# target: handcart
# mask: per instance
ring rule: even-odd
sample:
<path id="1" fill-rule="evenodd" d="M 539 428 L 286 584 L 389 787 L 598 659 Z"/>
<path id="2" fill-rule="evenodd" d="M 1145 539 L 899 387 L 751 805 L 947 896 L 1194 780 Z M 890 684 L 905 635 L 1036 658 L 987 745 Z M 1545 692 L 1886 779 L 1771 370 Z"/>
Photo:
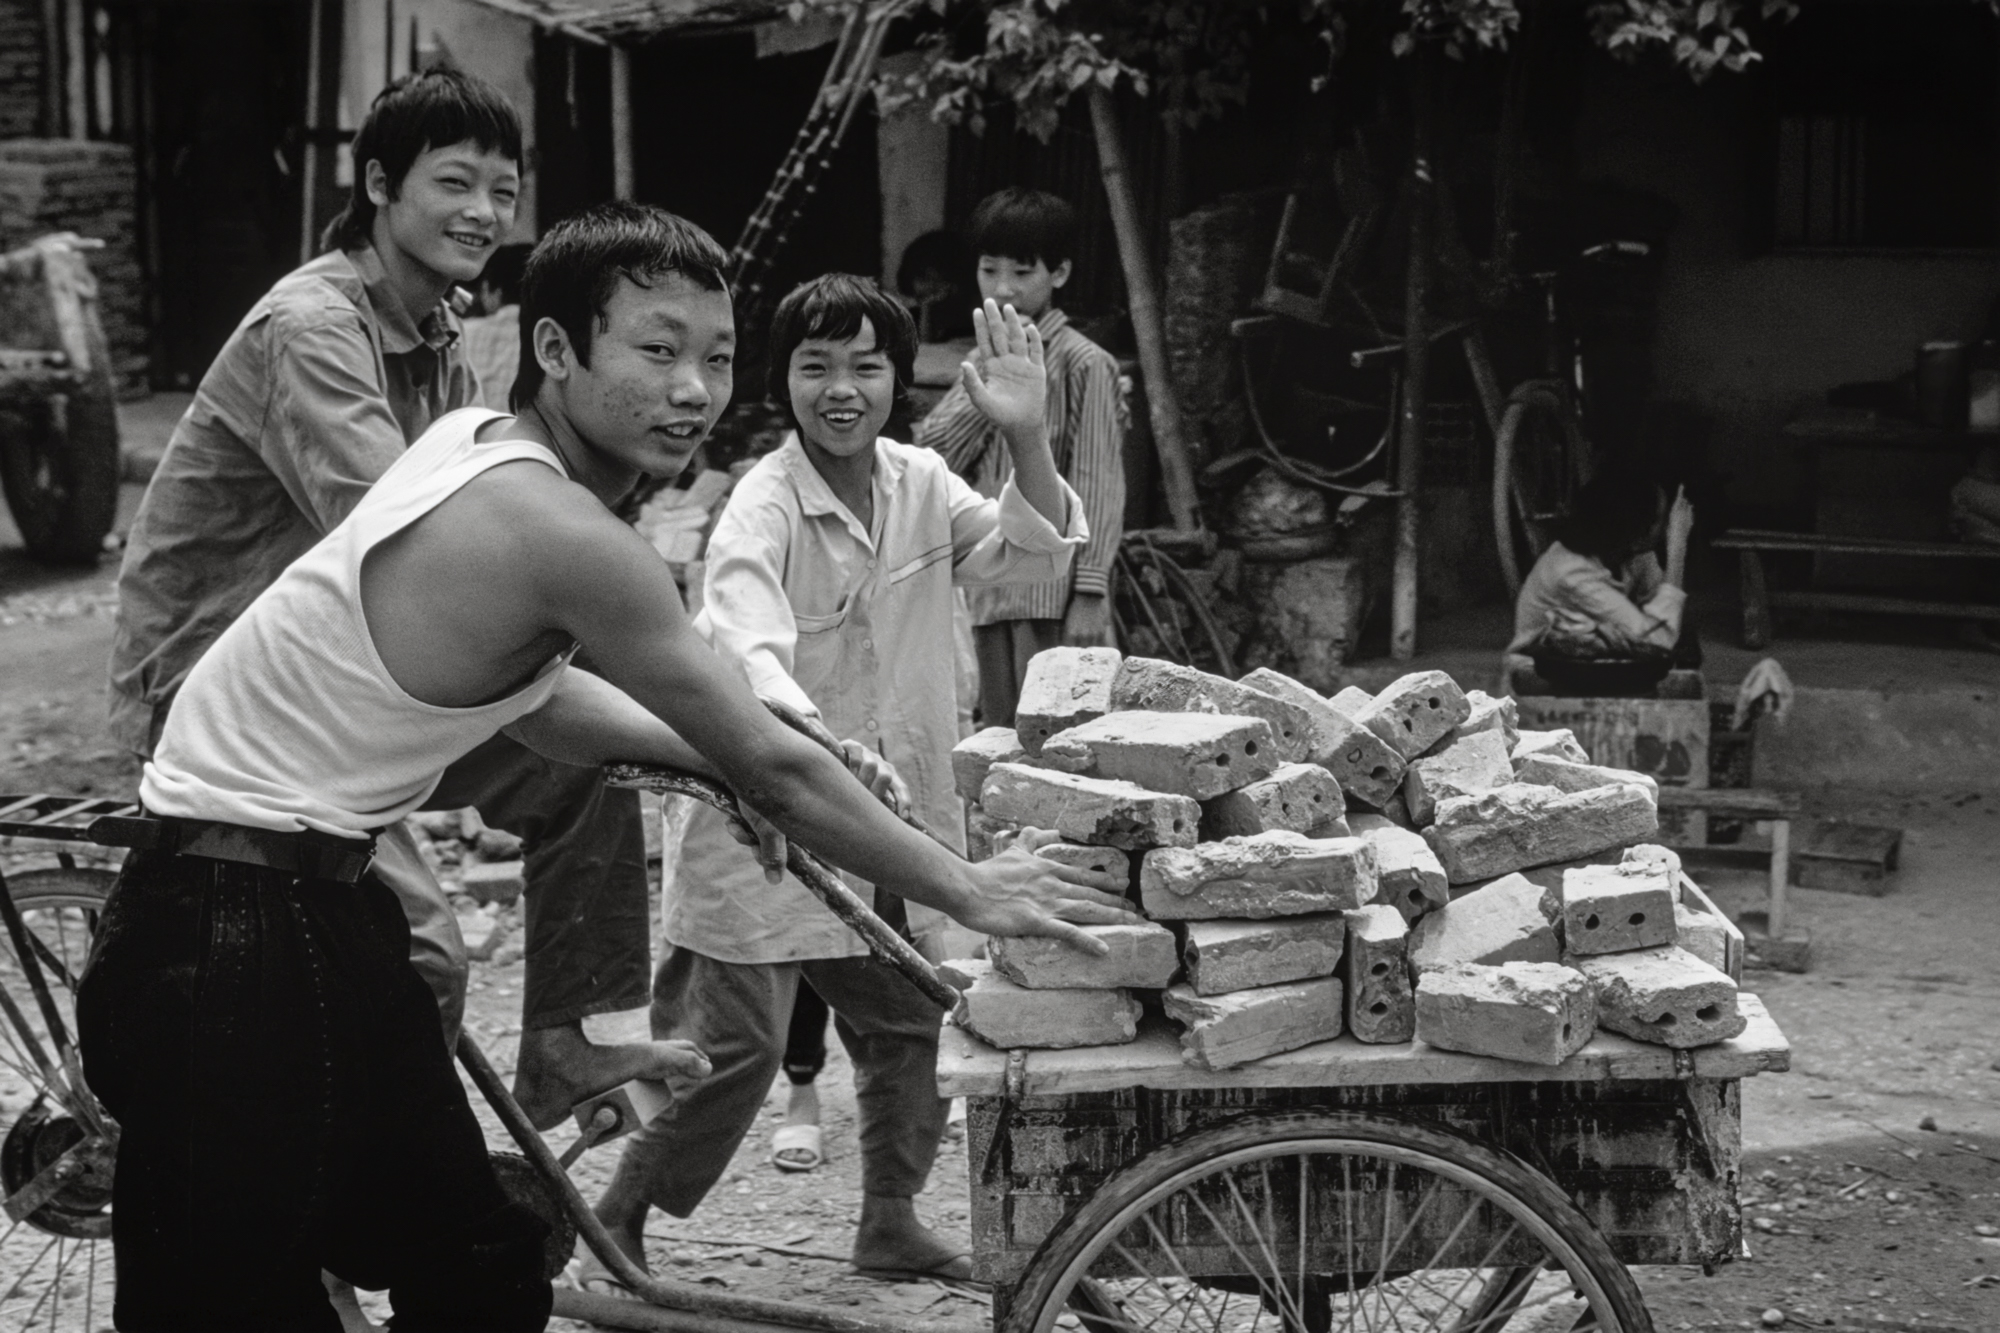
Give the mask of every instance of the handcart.
<path id="1" fill-rule="evenodd" d="M 993 1284 L 993 1326 L 1000 1331 L 1209 1329 L 1209 1333 L 1582 1333 L 1652 1333 L 1628 1264 L 1720 1265 L 1740 1255 L 1740 1079 L 1789 1066 L 1788 1044 L 1755 996 L 1740 997 L 1749 1028 L 1732 1042 L 1681 1052 L 1603 1033 L 1558 1067 L 1546 1068 L 1410 1045 L 1369 1047 L 1346 1037 L 1212 1074 L 1187 1067 L 1166 1020 L 1153 1015 L 1132 1044 L 1062 1051 L 1002 1052 L 947 1024 L 940 1052 L 939 1092 L 967 1096 L 975 1275 Z M 58 865 L 0 881 L 0 1304 L 0 1329 L 94 1329 L 108 1302 L 110 1211 L 116 1129 L 84 1085 L 74 1043 L 74 991 L 111 875 L 59 855 Z M 495 1157 L 504 1185 L 550 1220 L 549 1271 L 560 1269 L 579 1235 L 640 1300 L 559 1291 L 557 1313 L 615 1327 L 733 1333 L 784 1328 L 836 1333 L 938 1333 L 940 1321 L 868 1317 L 791 1302 L 750 1299 L 642 1273 L 614 1248 L 571 1180 L 471 1039 L 461 1037 L 460 1058 L 523 1152 Z M 130 803 L 72 797 L 0 796 L 0 838 L 131 846 L 146 822 Z M 791 869 L 940 1005 L 953 995 L 933 970 L 806 852 L 793 847 Z M 686 775 L 625 765 L 612 778 L 734 809 L 726 790 Z M 631 1127 L 615 1098 L 585 1111 L 585 1139 L 600 1143 Z"/>

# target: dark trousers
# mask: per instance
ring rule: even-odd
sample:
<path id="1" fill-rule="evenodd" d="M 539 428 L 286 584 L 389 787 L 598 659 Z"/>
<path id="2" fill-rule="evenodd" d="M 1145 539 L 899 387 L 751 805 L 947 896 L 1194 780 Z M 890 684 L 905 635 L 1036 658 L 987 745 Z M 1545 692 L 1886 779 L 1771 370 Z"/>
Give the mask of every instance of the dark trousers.
<path id="1" fill-rule="evenodd" d="M 1035 654 L 1060 645 L 1063 621 L 1054 619 L 1023 619 L 973 627 L 974 645 L 980 680 L 980 726 L 985 727 L 1013 727 L 1020 689 L 1029 662 Z"/>
<path id="2" fill-rule="evenodd" d="M 644 829 L 638 792 L 605 786 L 600 770 L 550 761 L 503 735 L 496 735 L 447 769 L 426 808 L 440 810 L 476 807 L 487 824 L 523 838 L 525 855 L 523 1029 L 557 1027 L 592 1014 L 633 1010 L 647 1005 L 650 987 L 649 895 Z"/>
<path id="3" fill-rule="evenodd" d="M 365 1289 L 389 1289 L 398 1333 L 503 1333 L 544 1328 L 552 1303 L 541 1261 L 547 1226 L 503 1195 L 459 1077 L 437 1038 L 437 1005 L 409 962 L 410 934 L 395 895 L 370 874 L 354 884 L 302 879 L 262 867 L 142 851 L 131 856 L 110 897 L 77 1004 L 87 1081 L 122 1126 L 114 1179 L 115 1326 L 128 1332 L 339 1333 L 319 1275 L 323 1268 Z"/>
<path id="4" fill-rule="evenodd" d="M 830 1012 L 826 1003 L 802 977 L 798 984 L 790 1018 L 782 1066 L 790 1082 L 796 1086 L 813 1082 L 823 1070 L 827 1059 L 826 1031 Z"/>
<path id="5" fill-rule="evenodd" d="M 896 968 L 867 957 L 766 964 L 731 964 L 676 946 L 662 963 L 653 986 L 652 1033 L 656 1039 L 690 1039 L 710 1058 L 712 1073 L 699 1083 L 675 1083 L 673 1104 L 629 1140 L 618 1170 L 622 1181 L 637 1173 L 649 1202 L 677 1217 L 688 1217 L 724 1171 L 749 1130 L 777 1075 L 802 976 L 834 1011 L 836 1031 L 854 1063 L 864 1193 L 909 1198 L 922 1191 L 935 1157 L 948 1105 L 936 1093 L 936 1060 L 941 1014 Z"/>

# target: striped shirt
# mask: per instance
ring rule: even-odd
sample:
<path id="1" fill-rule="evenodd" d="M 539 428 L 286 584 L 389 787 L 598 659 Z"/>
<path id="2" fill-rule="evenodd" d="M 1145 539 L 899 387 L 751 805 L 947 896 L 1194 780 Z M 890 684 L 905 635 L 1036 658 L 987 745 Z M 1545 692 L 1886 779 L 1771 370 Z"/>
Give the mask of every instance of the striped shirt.
<path id="1" fill-rule="evenodd" d="M 1080 499 L 1089 535 L 1066 576 L 1042 583 L 970 587 L 964 591 L 975 626 L 1024 619 L 1062 619 L 1073 592 L 1104 596 L 1122 534 L 1125 486 L 1121 445 L 1123 429 L 1117 362 L 1110 354 L 1070 326 L 1065 313 L 1052 307 L 1036 321 L 1044 339 L 1048 377 L 1048 436 L 1057 469 Z M 978 411 L 961 383 L 956 383 L 916 430 L 916 444 L 938 451 L 950 469 L 967 479 L 982 495 L 996 499 L 1012 475 L 1012 461 L 1000 432 Z"/>

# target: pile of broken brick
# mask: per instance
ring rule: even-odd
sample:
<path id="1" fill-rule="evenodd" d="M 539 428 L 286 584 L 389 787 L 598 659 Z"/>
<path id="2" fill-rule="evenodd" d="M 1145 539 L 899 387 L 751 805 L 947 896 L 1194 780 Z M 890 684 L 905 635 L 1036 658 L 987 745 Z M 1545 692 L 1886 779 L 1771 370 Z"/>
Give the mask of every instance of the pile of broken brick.
<path id="1" fill-rule="evenodd" d="M 959 744 L 952 759 L 977 859 L 1019 827 L 1053 829 L 1061 838 L 1038 855 L 1130 874 L 1144 922 L 1088 928 L 1111 948 L 1101 958 L 1048 938 L 991 939 L 986 959 L 946 965 L 963 995 L 952 1020 L 993 1047 L 1058 1049 L 1132 1042 L 1150 1002 L 1179 1024 L 1184 1061 L 1213 1071 L 1349 1034 L 1364 1044 L 1409 1043 L 1547 1065 L 1561 1064 L 1603 1028 L 1680 1049 L 1731 1039 L 1743 1030 L 1722 918 L 1682 905 L 1679 858 L 1658 845 L 1657 786 L 1649 776 L 1593 765 L 1570 731 L 1519 731 L 1514 701 L 1464 691 L 1442 671 L 1407 675 L 1374 696 L 1353 688 L 1328 698 L 1279 673 L 1260 669 L 1235 682 L 1175 664 L 1099 648 L 1056 648 L 1035 657 L 1025 678 L 1015 729 L 988 728 Z"/>

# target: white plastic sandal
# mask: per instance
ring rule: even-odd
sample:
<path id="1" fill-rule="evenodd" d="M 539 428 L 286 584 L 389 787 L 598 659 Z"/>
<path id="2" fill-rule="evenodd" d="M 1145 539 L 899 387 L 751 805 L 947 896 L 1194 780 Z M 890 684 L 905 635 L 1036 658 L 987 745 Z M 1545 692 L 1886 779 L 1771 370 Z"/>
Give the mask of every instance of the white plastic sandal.
<path id="1" fill-rule="evenodd" d="M 823 1138 L 820 1126 L 811 1124 L 789 1124 L 779 1128 L 774 1134 L 771 1161 L 778 1170 L 795 1173 L 811 1171 L 823 1163 Z M 806 1156 L 787 1158 L 786 1153 L 801 1154 Z"/>

